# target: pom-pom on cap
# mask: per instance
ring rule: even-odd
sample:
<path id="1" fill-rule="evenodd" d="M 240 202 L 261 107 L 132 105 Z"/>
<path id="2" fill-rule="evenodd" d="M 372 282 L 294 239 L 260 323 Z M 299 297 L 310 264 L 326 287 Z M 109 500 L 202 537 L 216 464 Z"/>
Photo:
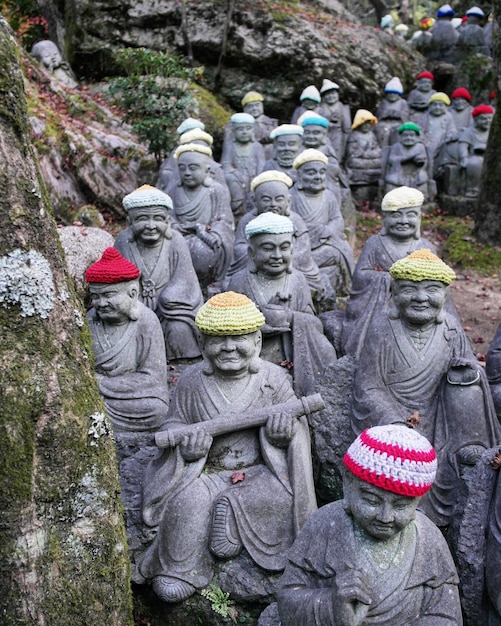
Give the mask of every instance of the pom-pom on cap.
<path id="1" fill-rule="evenodd" d="M 321 96 L 319 91 L 316 86 L 312 85 L 308 85 L 302 92 L 299 99 L 302 101 L 308 99 L 318 103 L 322 102 L 321 101 Z"/>
<path id="2" fill-rule="evenodd" d="M 369 121 L 371 125 L 375 125 L 378 121 L 376 117 L 370 111 L 363 109 L 359 109 L 356 113 L 351 127 L 353 131 L 354 130 L 366 122 Z"/>
<path id="3" fill-rule="evenodd" d="M 176 129 L 177 134 L 180 135 L 190 130 L 197 128 L 204 130 L 205 128 L 205 124 L 199 120 L 189 117 L 184 120 Z"/>
<path id="4" fill-rule="evenodd" d="M 391 266 L 389 272 L 392 278 L 396 280 L 409 280 L 414 282 L 418 282 L 426 280 L 438 281 L 450 286 L 456 276 L 454 271 L 445 263 L 428 249 L 420 249 L 397 261 Z"/>
<path id="5" fill-rule="evenodd" d="M 293 161 L 293 168 L 297 170 L 306 163 L 315 161 L 319 161 L 327 165 L 328 161 L 328 157 L 320 151 L 312 148 L 309 148 L 300 153 Z"/>
<path id="6" fill-rule="evenodd" d="M 308 125 L 314 125 L 321 126 L 328 129 L 329 124 L 329 120 L 326 118 L 314 112 L 308 111 L 300 116 L 297 121 L 303 128 Z"/>
<path id="7" fill-rule="evenodd" d="M 252 126 L 255 122 L 255 118 L 251 115 L 247 113 L 243 112 L 239 112 L 241 113 L 236 113 L 232 115 L 230 119 L 233 124 L 252 124 Z"/>
<path id="8" fill-rule="evenodd" d="M 322 85 L 320 89 L 320 93 L 323 94 L 328 91 L 335 90 L 339 90 L 340 88 L 338 84 L 328 79 L 323 79 L 323 81 Z"/>
<path id="9" fill-rule="evenodd" d="M 136 279 L 140 277 L 140 271 L 137 266 L 122 256 L 120 252 L 114 247 L 107 247 L 99 260 L 88 267 L 85 274 L 85 280 L 89 283 L 101 283 L 112 284 L 119 283 Z"/>
<path id="10" fill-rule="evenodd" d="M 455 12 L 450 5 L 451 4 L 445 4 L 440 7 L 437 11 L 437 17 L 455 16 Z"/>
<path id="11" fill-rule="evenodd" d="M 425 78 L 426 79 L 434 80 L 434 76 L 431 72 L 427 71 L 421 71 L 417 76 L 417 80 Z"/>
<path id="12" fill-rule="evenodd" d="M 188 152 L 194 152 L 205 155 L 205 156 L 212 157 L 212 151 L 210 147 L 192 143 L 184 144 L 177 147 L 174 153 L 174 157 L 177 162 L 181 155 Z"/>
<path id="13" fill-rule="evenodd" d="M 404 92 L 403 87 L 401 81 L 398 77 L 392 77 L 386 84 L 384 88 L 384 92 L 389 93 L 396 93 L 402 95 Z"/>
<path id="14" fill-rule="evenodd" d="M 301 136 L 305 133 L 302 127 L 296 124 L 282 124 L 277 127 L 271 131 L 269 137 L 273 140 L 279 136 L 288 135 L 297 135 Z"/>
<path id="15" fill-rule="evenodd" d="M 451 95 L 451 99 L 462 98 L 468 101 L 469 102 L 471 102 L 471 95 L 469 91 L 465 88 L 461 87 L 454 90 Z"/>
<path id="16" fill-rule="evenodd" d="M 197 141 L 203 141 L 210 146 L 214 145 L 213 144 L 213 138 L 210 134 L 199 128 L 195 128 L 185 132 L 179 138 L 179 142 L 181 145 Z"/>
<path id="17" fill-rule="evenodd" d="M 124 197 L 122 203 L 125 210 L 128 211 L 135 208 L 140 208 L 158 206 L 164 207 L 169 210 L 173 210 L 173 202 L 169 195 L 166 194 L 157 188 L 149 185 L 143 185 Z"/>
<path id="18" fill-rule="evenodd" d="M 284 184 L 289 188 L 291 188 L 293 184 L 292 180 L 288 175 L 283 172 L 276 170 L 266 170 L 254 178 L 251 182 L 251 191 L 254 192 L 258 186 L 264 183 L 271 182 L 280 182 Z"/>
<path id="19" fill-rule="evenodd" d="M 401 424 L 391 424 L 369 428 L 363 431 L 350 446 L 343 460 L 344 464 L 351 473 L 360 479 L 382 489 L 401 495 L 412 497 L 420 497 L 429 491 L 436 477 L 437 465 L 436 453 L 430 442 L 416 431 Z"/>
<path id="20" fill-rule="evenodd" d="M 433 102 L 439 101 L 442 102 L 448 106 L 452 103 L 451 102 L 449 96 L 443 92 L 437 92 L 431 96 L 428 101 L 429 105 Z"/>
<path id="21" fill-rule="evenodd" d="M 421 131 L 419 125 L 413 122 L 405 122 L 405 123 L 398 127 L 397 131 L 399 135 L 403 132 L 407 130 L 411 130 L 415 132 L 419 135 L 420 135 Z"/>
<path id="22" fill-rule="evenodd" d="M 491 106 L 484 104 L 480 104 L 472 110 L 472 116 L 475 117 L 482 114 L 494 114 L 494 110 Z"/>
<path id="23" fill-rule="evenodd" d="M 241 104 L 243 107 L 252 102 L 262 102 L 264 101 L 264 97 L 259 92 L 253 91 L 248 91 L 244 96 L 241 101 Z"/>
<path id="24" fill-rule="evenodd" d="M 271 212 L 265 212 L 248 222 L 245 228 L 245 235 L 247 240 L 249 240 L 253 237 L 262 234 L 280 234 L 293 233 L 294 229 L 292 221 L 287 217 Z"/>
<path id="25" fill-rule="evenodd" d="M 260 329 L 265 324 L 265 318 L 254 303 L 245 295 L 230 291 L 215 295 L 206 302 L 198 311 L 194 323 L 203 334 L 215 336 L 240 335 L 252 333 Z"/>
<path id="26" fill-rule="evenodd" d="M 424 196 L 422 192 L 417 189 L 405 186 L 401 186 L 392 190 L 384 195 L 381 205 L 381 210 L 384 212 L 394 212 L 404 208 L 420 208 L 424 201 Z"/>

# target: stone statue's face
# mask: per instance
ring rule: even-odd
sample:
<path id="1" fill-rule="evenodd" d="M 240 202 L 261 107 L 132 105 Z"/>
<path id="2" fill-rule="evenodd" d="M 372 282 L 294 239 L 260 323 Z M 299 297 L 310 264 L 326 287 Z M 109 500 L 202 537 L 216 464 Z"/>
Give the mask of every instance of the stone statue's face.
<path id="1" fill-rule="evenodd" d="M 138 281 L 134 280 L 115 284 L 95 283 L 89 283 L 89 289 L 92 303 L 98 316 L 102 321 L 111 325 L 119 325 L 127 322 L 130 318 L 130 312 L 138 300 Z"/>
<path id="2" fill-rule="evenodd" d="M 277 162 L 283 167 L 288 168 L 292 167 L 292 163 L 301 150 L 301 137 L 298 135 L 279 135 L 274 141 L 274 151 Z"/>
<path id="3" fill-rule="evenodd" d="M 438 100 L 434 100 L 429 104 L 429 108 L 428 108 L 430 115 L 435 116 L 440 116 L 444 115 L 447 111 L 447 105 L 443 102 Z"/>
<path id="4" fill-rule="evenodd" d="M 264 110 L 263 101 L 255 101 L 247 104 L 243 107 L 243 111 L 251 115 L 255 118 L 259 117 L 263 114 Z"/>
<path id="5" fill-rule="evenodd" d="M 361 132 L 359 133 L 365 134 L 369 133 L 371 130 L 371 126 L 372 126 L 370 121 L 367 121 L 365 122 L 356 128 L 356 131 Z"/>
<path id="6" fill-rule="evenodd" d="M 452 104 L 451 105 L 453 109 L 459 112 L 464 110 L 468 105 L 468 101 L 464 98 L 460 97 L 457 97 L 452 100 Z"/>
<path id="7" fill-rule="evenodd" d="M 385 95 L 385 99 L 389 102 L 396 102 L 398 99 L 399 101 L 400 96 L 398 93 L 394 92 L 386 92 Z"/>
<path id="8" fill-rule="evenodd" d="M 474 119 L 474 127 L 479 130 L 485 131 L 489 130 L 490 126 L 492 122 L 493 114 L 479 114 Z"/>
<path id="9" fill-rule="evenodd" d="M 292 259 L 292 233 L 274 234 L 267 234 L 265 233 L 252 237 L 249 243 L 249 255 L 255 266 L 258 273 L 275 280 L 285 275 L 291 265 Z"/>
<path id="10" fill-rule="evenodd" d="M 166 208 L 158 206 L 156 207 L 145 207 L 130 209 L 127 218 L 128 224 L 136 240 L 140 241 L 144 246 L 155 246 L 161 243 L 170 226 L 170 217 Z"/>
<path id="11" fill-rule="evenodd" d="M 306 192 L 313 193 L 318 193 L 324 190 L 326 185 L 326 177 L 327 167 L 322 161 L 310 161 L 301 166 L 298 170 L 297 177 L 298 186 Z"/>
<path id="12" fill-rule="evenodd" d="M 250 124 L 233 124 L 233 133 L 235 141 L 239 143 L 246 144 L 253 140 L 253 126 Z"/>
<path id="13" fill-rule="evenodd" d="M 411 130 L 405 130 L 400 133 L 399 140 L 401 144 L 407 147 L 412 147 L 417 143 L 419 139 L 419 135 L 415 131 Z"/>
<path id="14" fill-rule="evenodd" d="M 447 294 L 447 286 L 443 283 L 439 281 L 429 280 L 418 281 L 404 280 L 394 280 L 392 284 L 392 294 L 393 300 L 401 318 L 408 323 L 414 326 L 425 326 L 435 322 L 443 308 Z"/>
<path id="15" fill-rule="evenodd" d="M 382 216 L 383 224 L 386 234 L 395 239 L 405 241 L 412 239 L 416 236 L 420 226 L 421 214 L 421 209 L 416 207 L 409 207 L 394 211 L 383 211 Z"/>
<path id="16" fill-rule="evenodd" d="M 347 504 L 347 510 L 352 516 L 356 524 L 370 536 L 377 540 L 384 541 L 394 538 L 415 518 L 419 498 L 400 495 L 377 487 L 352 476 L 346 480 L 346 485 L 344 499 Z"/>
<path id="17" fill-rule="evenodd" d="M 322 98 L 326 104 L 331 105 L 332 105 L 336 104 L 339 100 L 339 93 L 337 89 L 332 89 L 327 91 L 322 94 Z"/>
<path id="18" fill-rule="evenodd" d="M 254 203 L 257 209 L 257 213 L 271 212 L 285 216 L 289 214 L 288 210 L 290 203 L 290 195 L 288 187 L 284 183 L 277 181 L 271 181 L 263 183 L 257 187 L 254 193 Z"/>
<path id="19" fill-rule="evenodd" d="M 314 110 L 318 105 L 318 103 L 314 100 L 308 99 L 310 98 L 306 98 L 301 101 L 301 103 L 304 109 L 309 110 Z"/>
<path id="20" fill-rule="evenodd" d="M 242 335 L 217 336 L 203 335 L 202 340 L 202 349 L 204 357 L 209 361 L 215 372 L 224 377 L 228 377 L 242 374 L 248 371 L 251 362 L 254 357 L 259 355 L 261 347 L 261 331 Z"/>
<path id="21" fill-rule="evenodd" d="M 44 41 L 37 44 L 36 43 L 33 49 L 33 56 L 39 60 L 49 71 L 52 71 L 61 65 L 62 61 L 61 55 L 56 45 L 51 41 Z"/>
<path id="22" fill-rule="evenodd" d="M 304 127 L 303 141 L 303 145 L 307 148 L 318 148 L 324 144 L 327 131 L 325 127 L 319 125 L 313 124 L 309 124 Z"/>
<path id="23" fill-rule="evenodd" d="M 416 86 L 419 91 L 425 92 L 429 92 L 432 88 L 433 83 L 432 79 L 426 78 L 422 78 L 417 81 Z"/>
<path id="24" fill-rule="evenodd" d="M 197 189 L 203 184 L 210 170 L 210 161 L 208 156 L 197 152 L 186 152 L 181 154 L 178 161 L 178 169 L 182 185 L 189 189 Z"/>

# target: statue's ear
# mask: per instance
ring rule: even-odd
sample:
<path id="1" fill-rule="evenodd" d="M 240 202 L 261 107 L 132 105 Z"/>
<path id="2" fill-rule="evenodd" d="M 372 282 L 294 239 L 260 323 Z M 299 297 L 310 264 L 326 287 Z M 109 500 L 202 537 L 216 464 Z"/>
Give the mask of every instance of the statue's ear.
<path id="1" fill-rule="evenodd" d="M 249 244 L 247 249 L 248 255 L 248 267 L 250 272 L 254 274 L 258 273 L 257 272 L 257 268 L 255 262 L 255 251 L 252 245 L 250 244 Z"/>

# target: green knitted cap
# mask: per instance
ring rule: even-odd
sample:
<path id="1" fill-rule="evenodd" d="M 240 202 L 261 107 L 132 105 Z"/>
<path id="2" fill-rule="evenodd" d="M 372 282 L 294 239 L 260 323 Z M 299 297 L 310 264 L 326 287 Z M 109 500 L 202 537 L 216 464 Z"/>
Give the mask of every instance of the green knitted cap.
<path id="1" fill-rule="evenodd" d="M 415 131 L 419 136 L 421 132 L 420 126 L 415 123 L 411 122 L 405 122 L 405 123 L 398 127 L 398 131 L 396 131 L 400 134 L 406 130 L 410 130 Z"/>
<path id="2" fill-rule="evenodd" d="M 240 335 L 252 333 L 260 329 L 265 324 L 265 318 L 254 303 L 245 295 L 230 291 L 215 295 L 206 302 L 199 310 L 195 319 L 195 324 L 203 334 L 215 336 Z"/>
<path id="3" fill-rule="evenodd" d="M 420 249 L 397 261 L 391 267 L 389 272 L 393 279 L 398 280 L 409 280 L 415 282 L 427 280 L 439 281 L 449 286 L 456 277 L 455 272 L 445 263 L 428 249 Z"/>

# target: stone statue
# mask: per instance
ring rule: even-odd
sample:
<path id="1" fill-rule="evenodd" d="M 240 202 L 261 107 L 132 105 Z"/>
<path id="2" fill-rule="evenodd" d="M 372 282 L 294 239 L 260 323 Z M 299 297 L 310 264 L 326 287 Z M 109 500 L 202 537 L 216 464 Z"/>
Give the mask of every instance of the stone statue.
<path id="1" fill-rule="evenodd" d="M 50 40 L 43 40 L 34 44 L 31 51 L 32 56 L 38 60 L 45 68 L 59 80 L 67 86 L 74 89 L 78 84 L 69 64 L 63 60 L 61 55 L 55 43 Z"/>
<path id="2" fill-rule="evenodd" d="M 440 7 L 437 11 L 436 18 L 436 22 L 430 30 L 432 37 L 429 48 L 426 52 L 426 55 L 429 60 L 434 60 L 452 64 L 455 60 L 455 47 L 458 40 L 459 34 L 452 23 L 455 13 L 453 9 L 448 3 Z"/>
<path id="3" fill-rule="evenodd" d="M 381 18 L 380 23 L 380 27 L 381 31 L 392 36 L 394 33 L 395 22 L 391 14 L 388 13 Z"/>
<path id="4" fill-rule="evenodd" d="M 226 142 L 221 159 L 221 164 L 224 170 L 227 184 L 231 194 L 231 207 L 235 218 L 239 219 L 246 210 L 246 201 L 250 188 L 250 181 L 261 172 L 265 162 L 264 150 L 260 142 L 254 140 L 253 129 L 255 122 L 254 117 L 247 113 L 236 113 L 231 118 L 233 141 Z"/>
<path id="5" fill-rule="evenodd" d="M 486 360 L 486 372 L 490 387 L 497 415 L 501 419 L 501 323 L 497 330 L 494 338 L 487 353 Z"/>
<path id="6" fill-rule="evenodd" d="M 427 149 L 420 139 L 421 131 L 420 127 L 413 122 L 407 122 L 398 127 L 398 142 L 383 149 L 382 164 L 382 179 L 381 184 L 385 193 L 398 187 L 404 186 L 416 188 L 423 193 L 426 199 L 433 199 L 436 191 L 434 182 L 429 173 L 430 166 Z"/>
<path id="7" fill-rule="evenodd" d="M 250 221 L 262 213 L 269 212 L 288 217 L 293 222 L 293 251 L 292 266 L 304 275 L 308 284 L 313 301 L 323 310 L 327 310 L 333 307 L 336 299 L 335 294 L 322 278 L 318 267 L 312 257 L 310 239 L 307 226 L 298 213 L 290 210 L 291 202 L 291 195 L 289 191 L 293 184 L 292 180 L 284 173 L 276 170 L 267 170 L 252 180 L 251 186 L 252 200 L 254 209 L 245 214 L 239 221 L 236 230 L 232 263 L 226 274 L 228 279 L 240 270 L 246 267 L 248 262 L 248 241 L 245 235 L 245 228 Z"/>
<path id="8" fill-rule="evenodd" d="M 264 97 L 259 93 L 255 91 L 250 91 L 245 94 L 241 101 L 243 112 L 250 114 L 255 118 L 254 131 L 254 138 L 263 145 L 266 159 L 272 158 L 272 139 L 269 134 L 278 126 L 278 121 L 264 114 Z"/>
<path id="9" fill-rule="evenodd" d="M 419 190 L 403 186 L 388 192 L 384 197 L 381 204 L 382 218 L 382 228 L 380 233 L 372 236 L 364 244 L 354 271 L 352 285 L 342 329 L 341 344 L 343 353 L 354 355 L 359 358 L 374 318 L 386 312 L 390 291 L 390 268 L 396 261 L 421 248 L 427 248 L 435 252 L 434 246 L 420 235 L 421 214 L 424 196 Z"/>
<path id="10" fill-rule="evenodd" d="M 321 99 L 321 105 L 318 111 L 319 114 L 328 119 L 329 123 L 328 137 L 340 162 L 344 161 L 346 145 L 351 127 L 351 117 L 349 107 L 341 102 L 339 98 L 339 85 L 328 79 L 324 79 L 320 89 Z"/>
<path id="11" fill-rule="evenodd" d="M 410 91 L 407 98 L 407 102 L 409 110 L 409 120 L 414 122 L 420 126 L 422 118 L 428 109 L 430 97 L 437 92 L 433 88 L 434 75 L 428 71 L 422 71 L 417 75 L 415 88 Z"/>
<path id="12" fill-rule="evenodd" d="M 284 172 L 295 182 L 296 178 L 296 173 L 293 167 L 294 158 L 302 151 L 302 137 L 304 132 L 302 126 L 291 124 L 282 124 L 276 128 L 270 133 L 270 137 L 273 141 L 273 157 L 266 162 L 262 171 L 272 170 L 276 170 Z"/>
<path id="13" fill-rule="evenodd" d="M 500 438 L 501 428 L 495 414 L 485 373 L 473 354 L 472 349 L 457 317 L 444 309 L 449 285 L 454 279 L 455 273 L 428 249 L 416 251 L 394 263 L 390 269 L 392 298 L 392 308 L 387 315 L 374 320 L 369 337 L 363 347 L 354 381 L 352 422 L 355 434 L 367 427 L 391 422 L 411 423 L 433 443 L 438 455 L 437 478 L 433 487 L 422 503 L 422 509 L 439 527 L 449 524 L 459 490 L 462 473 L 476 463 L 486 448 L 492 447 Z"/>
<path id="14" fill-rule="evenodd" d="M 412 47 L 425 56 L 429 55 L 433 35 L 430 30 L 436 22 L 434 18 L 430 17 L 424 17 L 418 23 L 419 30 L 414 32 L 409 42 Z"/>
<path id="15" fill-rule="evenodd" d="M 491 124 L 494 112 L 493 108 L 488 105 L 481 104 L 472 110 L 473 125 L 465 128 L 459 136 L 458 147 L 459 164 L 464 178 L 464 195 L 467 197 L 476 197 L 479 193 L 481 172 Z"/>
<path id="16" fill-rule="evenodd" d="M 454 154 L 456 150 L 456 145 L 459 135 L 452 117 L 448 110 L 450 103 L 449 97 L 444 92 L 436 92 L 430 97 L 428 110 L 421 118 L 420 126 L 422 133 L 422 140 L 428 149 L 430 158 L 432 162 L 429 169 L 434 173 L 438 173 L 439 168 L 451 160 L 450 154 Z"/>
<path id="17" fill-rule="evenodd" d="M 281 571 L 286 563 L 286 553 L 298 531 L 316 508 L 311 465 L 310 441 L 303 403 L 297 400 L 284 370 L 260 358 L 261 333 L 264 317 L 247 297 L 229 291 L 212 297 L 198 312 L 196 322 L 201 334 L 203 362 L 187 368 L 181 375 L 175 389 L 166 422 L 156 437 L 160 450 L 146 470 L 143 481 L 143 514 L 145 523 L 159 528 L 151 545 L 138 561 L 138 570 L 143 577 L 152 581 L 154 592 L 165 602 L 180 602 L 211 582 L 214 560 L 234 558 L 245 548 L 254 562 L 267 571 Z"/>
<path id="18" fill-rule="evenodd" d="M 467 22 L 461 27 L 456 45 L 456 60 L 460 61 L 468 56 L 473 54 L 490 55 L 490 51 L 485 42 L 484 31 L 481 24 L 485 17 L 483 10 L 476 6 L 466 10 Z"/>
<path id="19" fill-rule="evenodd" d="M 123 205 L 127 215 L 127 228 L 116 237 L 115 246 L 125 258 L 134 263 L 141 270 L 139 299 L 157 314 L 163 330 L 168 361 L 197 358 L 200 354 L 194 320 L 197 311 L 203 302 L 203 298 L 187 244 L 182 235 L 171 228 L 172 199 L 155 187 L 144 185 L 123 198 Z"/>
<path id="20" fill-rule="evenodd" d="M 294 167 L 297 171 L 297 183 L 291 190 L 292 202 L 292 211 L 298 213 L 302 218 L 307 226 L 310 238 L 313 258 L 325 279 L 339 296 L 348 295 L 355 263 L 352 250 L 347 241 L 344 231 L 344 222 L 340 209 L 340 203 L 334 194 L 326 188 L 326 175 L 328 164 L 328 158 L 321 152 L 314 149 L 306 149 L 294 160 Z"/>
<path id="21" fill-rule="evenodd" d="M 345 455 L 344 499 L 321 507 L 306 523 L 289 553 L 289 561 L 279 585 L 278 606 L 282 626 L 323 626 L 384 624 L 388 626 L 421 625 L 462 626 L 462 620 L 456 569 L 444 537 L 434 524 L 418 510 L 421 498 L 430 488 L 435 476 L 437 464 L 435 451 L 423 436 L 405 426 L 388 424 L 367 429 L 352 444 Z"/>
<path id="22" fill-rule="evenodd" d="M 465 88 L 461 87 L 454 90 L 451 95 L 451 101 L 452 103 L 449 111 L 454 121 L 456 128 L 459 133 L 467 127 L 472 125 L 472 120 L 471 113 L 473 109 L 471 105 L 471 93 Z"/>
<path id="23" fill-rule="evenodd" d="M 261 357 L 276 364 L 281 364 L 288 369 L 292 369 L 294 390 L 299 397 L 314 392 L 316 378 L 322 374 L 327 364 L 336 360 L 335 350 L 324 335 L 321 321 L 316 317 L 306 280 L 301 273 L 293 269 L 291 264 L 293 253 L 292 243 L 293 223 L 286 217 L 269 212 L 260 215 L 248 223 L 245 230 L 248 241 L 249 265 L 231 278 L 228 286 L 230 290 L 245 294 L 255 302 L 265 317 L 266 322 L 263 328 L 263 342 Z"/>
<path id="24" fill-rule="evenodd" d="M 397 129 L 408 120 L 409 114 L 408 106 L 406 101 L 403 97 L 403 87 L 399 77 L 394 77 L 385 85 L 384 92 L 384 98 L 380 104 L 376 112 L 376 117 L 378 122 L 375 128 L 375 132 L 381 147 L 393 144 L 398 140 L 397 135 Z"/>
<path id="25" fill-rule="evenodd" d="M 352 131 L 347 142 L 345 164 L 352 191 L 357 200 L 372 200 L 377 192 L 377 187 L 381 173 L 381 160 L 382 152 L 373 129 L 377 123 L 377 119 L 369 110 L 359 109 L 356 113 L 351 127 Z"/>
<path id="26" fill-rule="evenodd" d="M 291 124 L 296 124 L 299 117 L 306 112 L 317 112 L 318 109 L 321 102 L 321 95 L 317 88 L 313 85 L 308 85 L 302 92 L 299 99 L 301 104 L 294 111 L 291 120 Z"/>
<path id="27" fill-rule="evenodd" d="M 181 184 L 172 192 L 173 208 L 173 228 L 185 237 L 202 290 L 206 289 L 210 284 L 223 278 L 231 262 L 234 233 L 234 221 L 227 192 L 222 186 L 211 179 L 209 175 L 212 152 L 208 147 L 192 143 L 179 146 L 175 154 L 178 164 Z"/>
<path id="28" fill-rule="evenodd" d="M 93 306 L 86 315 L 91 329 L 97 381 L 107 413 L 116 431 L 131 431 L 136 432 L 157 430 L 165 420 L 168 404 L 166 355 L 160 322 L 154 313 L 138 300 L 140 271 L 135 265 L 126 259 L 114 248 L 110 247 L 105 250 L 100 260 L 89 266 L 85 275 Z"/>

